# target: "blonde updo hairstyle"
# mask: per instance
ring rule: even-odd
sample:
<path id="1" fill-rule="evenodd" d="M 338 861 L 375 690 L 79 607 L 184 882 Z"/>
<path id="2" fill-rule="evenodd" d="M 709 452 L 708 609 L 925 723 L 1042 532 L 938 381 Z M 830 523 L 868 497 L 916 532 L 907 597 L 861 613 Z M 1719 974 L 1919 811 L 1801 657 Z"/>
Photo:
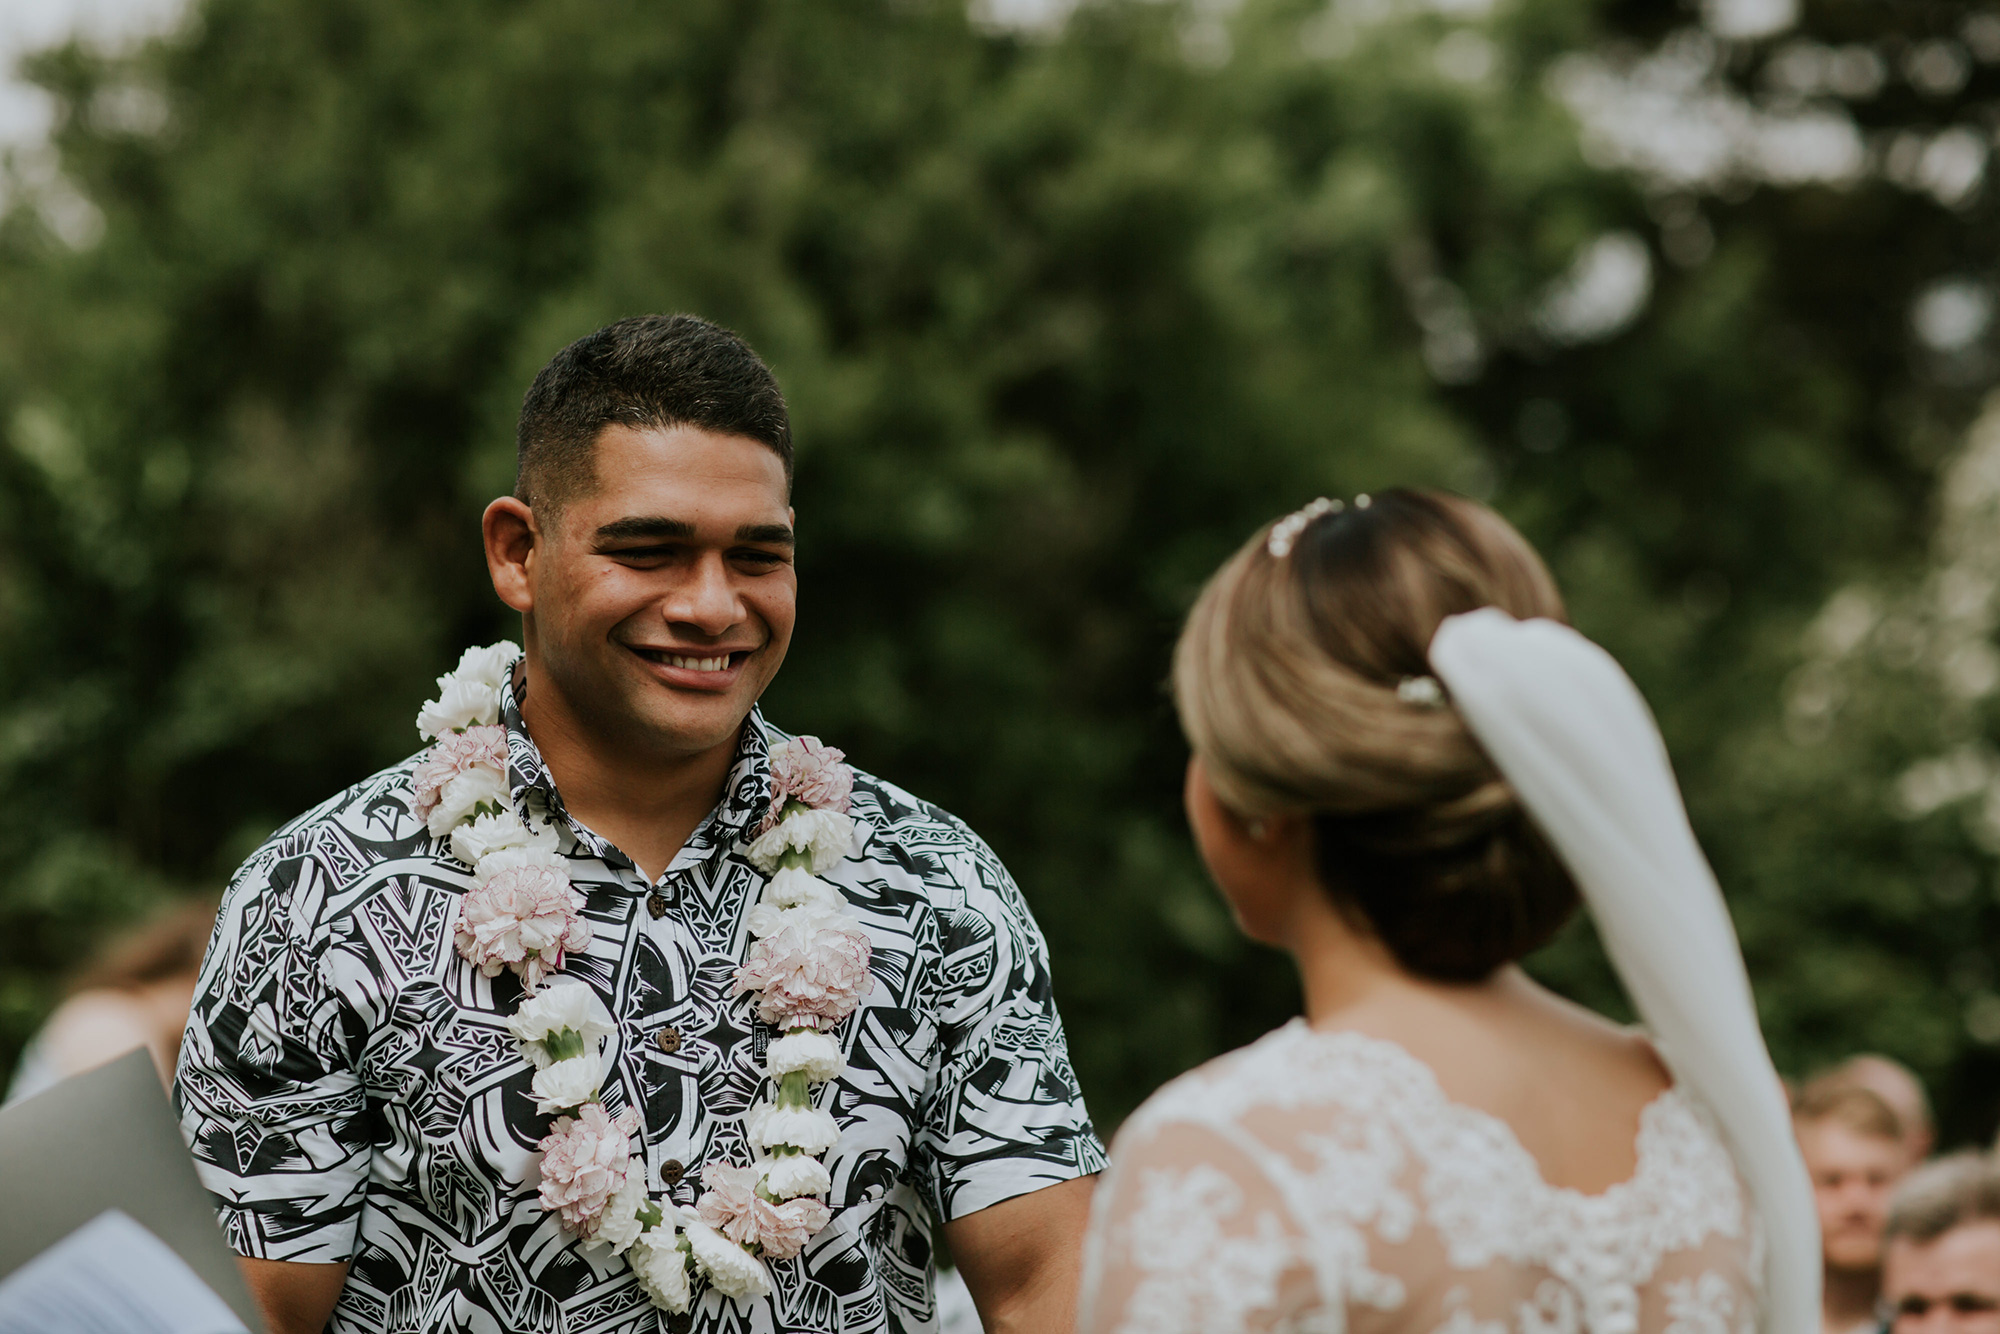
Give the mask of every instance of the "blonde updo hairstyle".
<path id="1" fill-rule="evenodd" d="M 1396 489 L 1309 521 L 1284 555 L 1271 554 L 1267 524 L 1216 573 L 1199 597 L 1174 652 L 1173 688 L 1183 729 L 1221 803 L 1246 818 L 1301 812 L 1311 816 L 1319 880 L 1348 921 L 1378 938 L 1407 971 L 1443 981 L 1476 981 L 1550 941 L 1580 903 L 1575 884 L 1450 704 L 1402 697 L 1401 682 L 1432 675 L 1426 651 L 1442 620 L 1489 605 L 1521 618 L 1567 619 L 1559 591 L 1541 559 L 1505 520 L 1483 505 L 1443 492 Z"/>

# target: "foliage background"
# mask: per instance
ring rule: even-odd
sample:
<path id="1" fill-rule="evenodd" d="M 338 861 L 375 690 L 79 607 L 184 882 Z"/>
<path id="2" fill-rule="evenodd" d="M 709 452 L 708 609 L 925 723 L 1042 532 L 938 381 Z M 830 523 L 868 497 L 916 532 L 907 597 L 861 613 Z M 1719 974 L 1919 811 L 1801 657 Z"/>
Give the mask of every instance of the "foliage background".
<path id="1" fill-rule="evenodd" d="M 796 410 L 803 605 L 799 641 L 766 707 L 973 822 L 1013 866 L 1048 933 L 1078 1069 L 1107 1128 L 1163 1079 L 1284 1019 L 1297 999 L 1287 963 L 1238 939 L 1194 861 L 1176 804 L 1183 753 L 1160 683 L 1177 621 L 1203 576 L 1258 522 L 1307 499 L 1408 481 L 1490 498 L 1550 556 L 1582 628 L 1618 652 L 1654 702 L 1740 926 L 1779 1064 L 1794 1073 L 1865 1046 L 1910 1060 L 1942 1095 L 1947 1140 L 1990 1135 L 2000 1106 L 1993 649 L 1996 511 L 1973 424 L 1988 384 L 1994 208 L 1982 178 L 2000 94 L 2000 17 L 1963 3 L 1811 0 L 1788 30 L 1731 38 L 1726 13 L 1642 0 L 1107 0 L 1026 28 L 933 0 L 435 0 L 201 0 L 175 35 L 120 55 L 70 45 L 33 66 L 60 103 L 55 169 L 18 159 L 0 230 L 0 809 L 0 1069 L 56 1000 L 62 971 L 108 932 L 174 895 L 211 891 L 274 825 L 413 748 L 411 711 L 462 645 L 514 633 L 486 585 L 474 533 L 483 502 L 510 485 L 513 411 L 530 376 L 564 342 L 626 313 L 691 309 L 741 329 L 775 366 Z M 1831 176 L 1748 159 L 1678 175 L 1579 126 L 1577 89 L 1597 77 L 1753 116 L 1837 119 L 1864 156 Z M 1582 925 L 1534 963 L 1570 994 L 1622 1014 L 1616 986 Z M 1611 321 L 1563 311 L 1608 237 L 1646 299 Z M 1813 83 L 1815 50 L 1877 77 Z"/>

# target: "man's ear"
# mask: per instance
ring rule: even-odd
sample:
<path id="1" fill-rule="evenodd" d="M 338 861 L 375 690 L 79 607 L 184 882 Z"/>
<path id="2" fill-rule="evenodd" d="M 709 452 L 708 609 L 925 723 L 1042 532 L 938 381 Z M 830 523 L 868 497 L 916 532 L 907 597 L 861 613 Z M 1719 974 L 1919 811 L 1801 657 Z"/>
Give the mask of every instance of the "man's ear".
<path id="1" fill-rule="evenodd" d="M 533 610 L 532 570 L 537 555 L 545 540 L 534 513 L 526 503 L 513 496 L 503 496 L 492 501 L 485 510 L 482 521 L 485 555 L 493 587 L 501 601 L 515 611 L 525 614 Z"/>

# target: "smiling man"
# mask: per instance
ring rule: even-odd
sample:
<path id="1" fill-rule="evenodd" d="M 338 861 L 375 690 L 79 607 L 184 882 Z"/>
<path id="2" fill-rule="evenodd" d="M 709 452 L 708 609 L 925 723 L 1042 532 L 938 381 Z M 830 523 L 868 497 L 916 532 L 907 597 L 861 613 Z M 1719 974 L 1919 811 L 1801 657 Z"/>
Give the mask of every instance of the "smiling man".
<path id="1" fill-rule="evenodd" d="M 474 876 L 416 812 L 416 757 L 365 781 L 283 828 L 241 868 L 226 897 L 183 1049 L 176 1094 L 185 1130 L 230 1237 L 277 1334 L 335 1331 L 914 1331 L 934 1328 L 931 1219 L 938 1218 L 990 1332 L 1067 1330 L 1090 1179 L 1103 1162 L 1069 1064 L 1040 934 L 1003 866 L 962 823 L 890 784 L 857 772 L 852 797 L 858 847 L 825 874 L 870 942 L 872 987 L 834 1031 L 848 1067 L 819 1097 L 841 1132 L 829 1154 L 831 1219 L 793 1259 L 770 1259 L 771 1295 L 738 1300 L 698 1284 L 687 1316 L 657 1311 L 621 1258 L 568 1234 L 538 1200 L 537 1143 L 551 1128 L 527 1092 L 533 1071 L 505 1026 L 521 993 L 508 974 L 490 981 L 454 950 L 454 926 Z M 708 1170 L 752 1161 L 743 1119 L 759 1095 L 770 1031 L 733 984 L 764 879 L 745 854 L 771 798 L 770 748 L 784 739 L 755 707 L 789 649 L 797 598 L 788 413 L 767 367 L 733 334 L 688 316 L 628 319 L 570 345 L 534 381 L 520 415 L 518 488 L 484 513 L 485 550 L 496 593 L 522 617 L 524 656 L 500 695 L 515 813 L 553 828 L 591 940 L 562 970 L 592 987 L 612 1017 L 605 1099 L 636 1113 L 633 1150 L 651 1195 L 695 1205 Z"/>

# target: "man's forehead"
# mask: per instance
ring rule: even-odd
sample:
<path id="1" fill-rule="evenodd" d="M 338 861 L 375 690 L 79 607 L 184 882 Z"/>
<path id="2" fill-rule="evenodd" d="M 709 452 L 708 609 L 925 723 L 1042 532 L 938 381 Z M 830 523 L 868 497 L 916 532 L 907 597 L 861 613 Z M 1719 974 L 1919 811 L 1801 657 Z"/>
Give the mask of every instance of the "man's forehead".
<path id="1" fill-rule="evenodd" d="M 1872 1134 L 1830 1117 L 1799 1122 L 1796 1129 L 1801 1148 L 1807 1156 L 1832 1162 L 1860 1162 L 1897 1157 L 1904 1152 L 1901 1140 Z"/>
<path id="2" fill-rule="evenodd" d="M 718 432 L 687 424 L 664 427 L 612 423 L 601 430 L 595 448 L 600 485 L 616 481 L 619 474 L 682 478 L 692 482 L 732 479 L 757 483 L 774 483 L 781 492 L 786 486 L 784 461 L 773 447 L 748 436 Z"/>
<path id="3" fill-rule="evenodd" d="M 2000 1220 L 1979 1219 L 1956 1226 L 1927 1241 L 1919 1242 L 1909 1237 L 1893 1237 L 1888 1249 L 1887 1263 L 1892 1276 L 1899 1281 L 1930 1281 L 1935 1277 L 1962 1286 L 1975 1278 L 1982 1290 L 2000 1292 Z"/>
<path id="4" fill-rule="evenodd" d="M 667 431 L 619 426 L 607 429 L 595 461 L 593 486 L 564 506 L 574 515 L 564 525 L 596 541 L 613 540 L 612 527 L 620 529 L 617 537 L 709 537 L 719 540 L 741 526 L 785 524 L 789 522 L 788 489 L 781 459 L 768 447 L 754 440 L 681 427 Z"/>

